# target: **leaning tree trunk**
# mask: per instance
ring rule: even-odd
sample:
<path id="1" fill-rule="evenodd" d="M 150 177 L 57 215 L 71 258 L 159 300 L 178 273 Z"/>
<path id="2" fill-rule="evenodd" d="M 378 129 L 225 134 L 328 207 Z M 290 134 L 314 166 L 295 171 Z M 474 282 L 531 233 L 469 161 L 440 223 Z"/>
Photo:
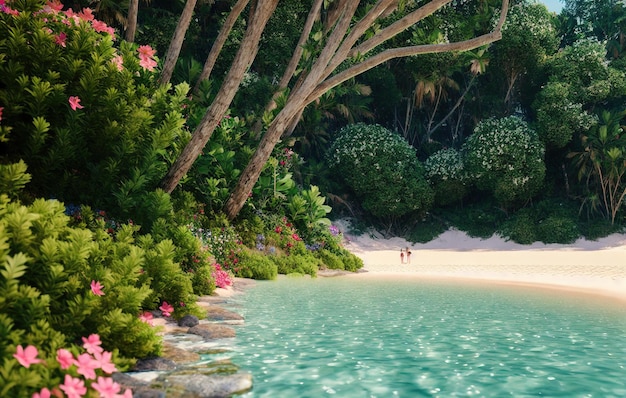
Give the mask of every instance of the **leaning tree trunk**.
<path id="1" fill-rule="evenodd" d="M 202 120 L 193 133 L 192 138 L 182 151 L 162 181 L 161 186 L 165 192 L 171 193 L 178 184 L 180 180 L 189 170 L 195 161 L 201 154 L 204 147 L 229 107 L 246 72 L 252 63 L 258 50 L 258 44 L 262 33 L 279 0 L 259 0 L 251 11 L 250 21 L 242 42 L 231 67 L 215 99 L 205 114 Z"/>
<path id="2" fill-rule="evenodd" d="M 293 120 L 306 106 L 329 90 L 346 81 L 391 59 L 422 54 L 443 52 L 471 50 L 499 40 L 501 36 L 501 29 L 508 11 L 508 0 L 503 0 L 499 22 L 492 32 L 475 38 L 459 42 L 394 48 L 383 51 L 351 66 L 336 74 L 332 75 L 336 68 L 351 55 L 363 54 L 433 13 L 452 0 L 433 0 L 384 29 L 374 36 L 357 45 L 358 40 L 383 12 L 388 12 L 393 0 L 381 0 L 354 26 L 349 25 L 357 7 L 348 0 L 333 30 L 328 37 L 326 45 L 301 85 L 290 95 L 285 106 L 270 125 L 253 156 L 241 175 L 237 185 L 225 205 L 224 210 L 228 218 L 232 220 L 237 216 L 244 205 L 259 177 L 263 167 L 269 159 L 274 148 L 285 130 Z M 346 33 L 349 26 L 350 32 Z"/>
<path id="3" fill-rule="evenodd" d="M 139 0 L 130 0 L 129 5 L 127 19 L 127 23 L 125 35 L 125 40 L 129 42 L 134 42 L 136 32 L 137 24 L 138 12 Z"/>
<path id="4" fill-rule="evenodd" d="M 236 21 L 243 10 L 250 0 L 238 0 L 231 10 L 222 27 L 219 32 L 217 37 L 213 44 L 205 62 L 203 69 L 193 89 L 193 93 L 198 93 L 201 82 L 209 77 L 226 40 Z"/>
<path id="5" fill-rule="evenodd" d="M 182 47 L 186 33 L 190 23 L 197 0 L 187 0 L 187 1 L 178 22 L 167 52 L 165 61 L 159 81 L 162 84 L 166 84 L 170 81 Z"/>

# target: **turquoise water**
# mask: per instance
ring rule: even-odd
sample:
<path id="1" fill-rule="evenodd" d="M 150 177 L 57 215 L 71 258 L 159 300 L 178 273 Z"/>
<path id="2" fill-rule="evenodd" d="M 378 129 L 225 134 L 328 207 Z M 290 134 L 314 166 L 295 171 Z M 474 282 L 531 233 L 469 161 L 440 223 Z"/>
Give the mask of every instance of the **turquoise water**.
<path id="1" fill-rule="evenodd" d="M 242 370 L 253 373 L 254 389 L 244 397 L 603 397 L 626 397 L 626 307 L 621 303 L 560 292 L 496 285 L 463 285 L 446 282 L 394 281 L 345 278 L 284 278 L 277 281 L 261 282 L 241 296 L 240 311 L 245 317 L 245 326 L 238 327 L 235 351 L 232 359 Z"/>

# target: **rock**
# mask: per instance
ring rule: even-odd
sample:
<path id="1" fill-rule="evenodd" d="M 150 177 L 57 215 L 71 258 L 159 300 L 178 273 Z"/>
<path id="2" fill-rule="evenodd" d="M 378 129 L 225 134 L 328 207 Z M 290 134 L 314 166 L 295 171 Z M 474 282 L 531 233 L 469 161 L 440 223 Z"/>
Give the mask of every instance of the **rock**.
<path id="1" fill-rule="evenodd" d="M 199 324 L 199 318 L 193 315 L 185 315 L 178 321 L 178 325 L 182 327 L 191 327 L 195 326 Z"/>
<path id="2" fill-rule="evenodd" d="M 173 375 L 167 376 L 165 383 L 181 387 L 186 391 L 194 393 L 200 398 L 222 398 L 230 397 L 235 394 L 239 394 L 248 391 L 252 388 L 252 376 L 248 373 L 236 373 L 238 374 L 226 375 Z"/>
<path id="3" fill-rule="evenodd" d="M 130 388 L 133 392 L 133 398 L 166 398 L 166 393 L 163 391 L 151 388 L 148 383 L 123 373 L 115 373 L 111 375 L 114 382 L 118 383 L 121 387 L 122 392 Z"/>
<path id="4" fill-rule="evenodd" d="M 206 340 L 229 338 L 236 337 L 235 329 L 224 325 L 212 324 L 202 324 L 193 327 L 188 330 L 188 333 L 197 335 L 201 337 Z"/>
<path id="5" fill-rule="evenodd" d="M 230 311 L 220 307 L 215 306 L 211 306 L 206 308 L 207 315 L 207 319 L 213 321 L 242 321 L 245 319 L 240 314 Z"/>
<path id="6" fill-rule="evenodd" d="M 183 349 L 175 346 L 169 343 L 163 343 L 163 352 L 162 354 L 163 358 L 173 361 L 177 364 L 181 364 L 193 362 L 196 362 L 200 360 L 200 356 L 198 353 Z"/>
<path id="7" fill-rule="evenodd" d="M 148 371 L 168 371 L 176 369 L 176 365 L 174 361 L 161 357 L 151 357 L 138 360 L 136 364 L 133 369 L 133 371 L 139 371 L 137 372 Z"/>

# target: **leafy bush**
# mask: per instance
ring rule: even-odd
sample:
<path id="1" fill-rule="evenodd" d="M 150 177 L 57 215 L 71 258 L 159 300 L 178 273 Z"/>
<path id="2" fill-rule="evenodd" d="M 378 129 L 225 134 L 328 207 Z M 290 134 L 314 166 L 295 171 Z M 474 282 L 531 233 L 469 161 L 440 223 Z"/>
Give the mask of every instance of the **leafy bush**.
<path id="1" fill-rule="evenodd" d="M 262 253 L 256 252 L 249 250 L 243 250 L 240 254 L 240 264 L 235 274 L 237 277 L 249 278 L 261 280 L 272 280 L 276 279 L 278 272 L 278 267 L 269 257 Z"/>
<path id="2" fill-rule="evenodd" d="M 519 244 L 531 244 L 537 241 L 537 231 L 535 218 L 531 209 L 521 209 L 515 213 L 513 217 L 512 217 L 503 224 L 500 232 L 503 236 Z"/>
<path id="3" fill-rule="evenodd" d="M 424 164 L 426 178 L 433 188 L 435 193 L 435 205 L 440 206 L 444 206 L 459 202 L 464 198 L 467 193 L 467 188 L 465 184 L 466 179 L 463 161 L 460 153 L 455 148 L 445 148 L 428 157 Z"/>
<path id="4" fill-rule="evenodd" d="M 322 263 L 322 267 L 329 269 L 344 270 L 345 266 L 340 256 L 326 249 L 322 249 L 315 253 Z"/>
<path id="5" fill-rule="evenodd" d="M 560 243 L 567 244 L 575 242 L 580 235 L 580 232 L 576 223 L 572 218 L 556 215 L 552 215 L 547 217 L 537 225 L 538 234 L 538 240 L 544 243 Z"/>
<path id="6" fill-rule="evenodd" d="M 60 4 L 43 7 L 45 2 L 38 0 L 11 1 L 11 6 L 18 9 L 17 13 L 0 13 L 0 106 L 3 110 L 2 133 L 7 141 L 3 143 L 4 162 L 16 162 L 22 158 L 29 166 L 34 180 L 28 187 L 33 197 L 55 197 L 67 203 L 87 203 L 96 208 L 102 208 L 122 218 L 139 215 L 160 217 L 164 195 L 151 195 L 166 171 L 169 163 L 190 135 L 184 128 L 183 108 L 189 87 L 185 83 L 174 88 L 156 85 L 154 52 L 147 46 L 140 47 L 122 41 L 115 49 L 113 30 L 94 18 L 89 8 L 77 13 L 59 10 Z M 154 206 L 146 211 L 140 211 L 147 203 Z"/>
<path id="7" fill-rule="evenodd" d="M 148 284 L 142 281 L 141 270 L 148 253 L 133 242 L 134 227 L 126 225 L 118 230 L 115 240 L 102 228 L 94 231 L 69 227 L 69 217 L 64 214 L 64 206 L 58 201 L 37 199 L 30 207 L 9 201 L 5 194 L 0 199 L 0 265 L 3 271 L 0 278 L 0 317 L 5 335 L 15 333 L 12 339 L 43 347 L 59 347 L 65 343 L 80 340 L 81 336 L 97 333 L 101 336 L 104 347 L 111 350 L 118 349 L 121 355 L 131 358 L 159 354 L 160 340 L 152 328 L 139 320 L 138 316 L 144 301 L 153 293 Z"/>
<path id="8" fill-rule="evenodd" d="M 329 153 L 328 164 L 356 195 L 365 210 L 381 220 L 390 220 L 427 211 L 433 203 L 434 194 L 425 179 L 423 168 L 416 156 L 415 150 L 398 135 L 378 125 L 369 125 L 358 123 L 346 127 L 339 131 Z"/>
<path id="9" fill-rule="evenodd" d="M 523 203 L 533 197 L 541 188 L 545 174 L 544 154 L 545 150 L 536 133 L 519 117 L 511 116 L 500 119 L 490 119 L 480 122 L 475 129 L 474 134 L 470 136 L 464 144 L 462 150 L 468 175 L 475 183 L 478 188 L 490 192 L 501 205 L 508 206 L 517 203 Z"/>
<path id="10" fill-rule="evenodd" d="M 306 255 L 273 256 L 270 257 L 277 266 L 278 272 L 280 274 L 307 274 L 313 277 L 317 277 L 318 265 L 318 261 L 311 253 Z"/>

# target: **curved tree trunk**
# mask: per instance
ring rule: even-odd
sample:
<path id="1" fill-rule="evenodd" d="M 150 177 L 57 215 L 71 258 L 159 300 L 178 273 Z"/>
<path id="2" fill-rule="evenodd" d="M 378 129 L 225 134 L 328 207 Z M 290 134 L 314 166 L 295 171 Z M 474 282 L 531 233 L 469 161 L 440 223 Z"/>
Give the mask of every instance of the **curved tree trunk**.
<path id="1" fill-rule="evenodd" d="M 130 0 L 129 5 L 127 19 L 125 36 L 125 40 L 129 42 L 134 42 L 136 32 L 138 12 L 139 0 Z"/>
<path id="2" fill-rule="evenodd" d="M 214 42 L 205 62 L 203 69 L 193 89 L 193 93 L 197 93 L 199 89 L 201 82 L 209 77 L 225 42 L 239 16 L 250 0 L 238 0 L 231 10 L 222 27 L 219 32 L 218 36 Z"/>
<path id="3" fill-rule="evenodd" d="M 259 0 L 251 10 L 251 14 L 247 30 L 231 67 L 216 97 L 193 134 L 191 139 L 169 170 L 162 182 L 161 187 L 170 194 L 178 184 L 180 180 L 189 170 L 194 162 L 201 154 L 204 147 L 230 105 L 245 74 L 255 57 L 258 50 L 258 44 L 262 33 L 279 0 Z"/>
<path id="4" fill-rule="evenodd" d="M 166 84 L 170 81 L 182 47 L 187 30 L 191 21 L 197 0 L 187 0 L 184 8 L 178 22 L 167 52 L 162 72 L 159 81 L 162 84 Z"/>
<path id="5" fill-rule="evenodd" d="M 232 220 L 237 216 L 244 205 L 259 177 L 263 167 L 269 159 L 274 148 L 283 133 L 297 115 L 309 104 L 334 87 L 353 77 L 394 58 L 430 53 L 471 50 L 501 39 L 501 29 L 508 12 L 509 0 L 503 0 L 500 18 L 493 32 L 478 37 L 460 42 L 417 46 L 389 49 L 364 60 L 336 74 L 331 76 L 335 69 L 351 54 L 363 54 L 433 13 L 452 0 L 433 0 L 357 46 L 353 47 L 360 37 L 383 12 L 388 12 L 393 0 L 380 0 L 358 23 L 350 28 L 350 32 L 345 36 L 356 8 L 348 3 L 333 30 L 328 37 L 326 45 L 301 85 L 290 95 L 286 105 L 278 114 L 263 137 L 250 161 L 242 173 L 237 185 L 225 205 L 224 210 L 228 218 Z"/>

